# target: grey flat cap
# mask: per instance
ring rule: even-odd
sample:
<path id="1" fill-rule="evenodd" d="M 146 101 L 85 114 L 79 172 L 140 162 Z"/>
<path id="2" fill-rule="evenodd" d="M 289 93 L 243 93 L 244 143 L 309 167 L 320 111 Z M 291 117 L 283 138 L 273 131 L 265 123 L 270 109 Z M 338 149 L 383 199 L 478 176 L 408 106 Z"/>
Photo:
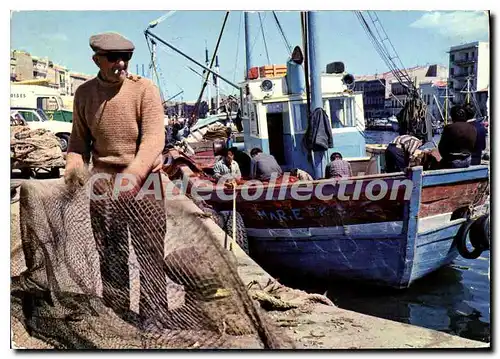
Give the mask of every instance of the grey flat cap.
<path id="1" fill-rule="evenodd" d="M 91 36 L 89 42 L 91 47 L 93 51 L 97 53 L 116 52 L 132 52 L 135 48 L 134 44 L 129 40 L 123 36 L 117 33 L 110 33 L 106 33 L 98 34 Z"/>

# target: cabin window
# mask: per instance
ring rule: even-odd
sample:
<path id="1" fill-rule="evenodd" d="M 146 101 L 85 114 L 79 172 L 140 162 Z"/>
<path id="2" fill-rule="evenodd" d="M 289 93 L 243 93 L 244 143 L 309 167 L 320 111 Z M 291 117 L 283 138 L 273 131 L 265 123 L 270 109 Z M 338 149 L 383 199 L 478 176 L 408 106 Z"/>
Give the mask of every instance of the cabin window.
<path id="1" fill-rule="evenodd" d="M 353 113 L 353 98 L 347 97 L 345 98 L 341 98 L 329 99 L 330 111 L 330 115 L 332 126 L 332 128 L 350 127 L 354 126 Z"/>
<path id="2" fill-rule="evenodd" d="M 37 108 L 39 108 L 45 111 L 54 111 L 58 110 L 58 105 L 57 101 L 55 97 L 38 97 L 37 100 Z"/>
<path id="3" fill-rule="evenodd" d="M 308 122 L 308 117 L 307 104 L 297 104 L 293 105 L 293 120 L 294 132 L 297 133 L 304 132 L 307 130 Z"/>

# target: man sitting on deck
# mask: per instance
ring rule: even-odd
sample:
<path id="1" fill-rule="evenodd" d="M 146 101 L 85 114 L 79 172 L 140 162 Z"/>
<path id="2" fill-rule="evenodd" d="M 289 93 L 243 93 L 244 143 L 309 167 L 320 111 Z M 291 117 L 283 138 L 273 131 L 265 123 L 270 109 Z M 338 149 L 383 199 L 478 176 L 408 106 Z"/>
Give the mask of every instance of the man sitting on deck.
<path id="1" fill-rule="evenodd" d="M 225 175 L 230 175 L 235 179 L 239 180 L 241 177 L 241 172 L 238 163 L 234 159 L 235 152 L 233 148 L 228 149 L 224 148 L 219 152 L 221 156 L 220 160 L 216 162 L 213 169 L 215 178 L 218 179 Z"/>
<path id="2" fill-rule="evenodd" d="M 283 171 L 276 160 L 272 155 L 264 153 L 261 149 L 256 147 L 251 150 L 250 155 L 252 157 L 250 175 L 251 179 L 257 179 L 263 181 L 270 181 L 272 173 L 276 173 L 276 178 L 282 175 Z"/>
<path id="3" fill-rule="evenodd" d="M 352 176 L 352 171 L 351 166 L 349 162 L 343 159 L 342 155 L 338 152 L 333 152 L 330 157 L 331 162 L 326 166 L 325 171 L 325 176 L 327 179 L 332 178 L 347 178 Z"/>
<path id="4" fill-rule="evenodd" d="M 466 168 L 470 166 L 471 162 L 471 154 L 474 152 L 476 143 L 477 131 L 473 124 L 467 122 L 467 113 L 463 106 L 459 105 L 456 105 L 451 108 L 450 112 L 453 123 L 449 125 L 445 126 L 438 145 L 439 151 L 442 158 L 440 165 L 441 168 Z"/>
<path id="5" fill-rule="evenodd" d="M 395 138 L 388 146 L 385 152 L 386 170 L 387 173 L 401 172 L 402 171 L 409 166 L 411 158 L 417 150 L 417 149 L 423 145 L 422 141 L 415 137 L 410 135 L 402 135 Z"/>

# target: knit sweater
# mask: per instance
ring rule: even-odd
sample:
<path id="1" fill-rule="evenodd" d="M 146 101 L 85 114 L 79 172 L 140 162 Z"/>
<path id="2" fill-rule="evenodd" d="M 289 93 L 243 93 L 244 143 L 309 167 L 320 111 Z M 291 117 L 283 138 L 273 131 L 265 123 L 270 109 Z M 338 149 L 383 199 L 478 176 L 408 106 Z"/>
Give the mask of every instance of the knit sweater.
<path id="1" fill-rule="evenodd" d="M 92 157 L 92 162 L 95 168 L 112 169 L 119 171 L 125 168 L 142 177 L 147 175 L 156 159 L 163 150 L 165 137 L 164 128 L 164 114 L 158 89 L 150 80 L 134 76 L 128 76 L 123 82 L 118 84 L 105 82 L 98 76 L 80 85 L 76 91 L 74 98 L 73 126 L 68 148 L 67 167 L 74 167 L 83 159 Z"/>
<path id="2" fill-rule="evenodd" d="M 463 122 L 456 122 L 444 127 L 438 146 L 439 152 L 445 161 L 449 160 L 453 155 L 458 153 L 469 154 L 473 153 L 476 141 L 477 132 L 475 128 L 471 123 Z"/>

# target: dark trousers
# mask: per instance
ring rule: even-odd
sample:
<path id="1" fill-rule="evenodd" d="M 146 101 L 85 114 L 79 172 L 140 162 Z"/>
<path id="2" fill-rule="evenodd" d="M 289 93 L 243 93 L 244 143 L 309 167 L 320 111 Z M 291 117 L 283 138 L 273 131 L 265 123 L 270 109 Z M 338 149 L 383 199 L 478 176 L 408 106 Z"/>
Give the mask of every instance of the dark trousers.
<path id="1" fill-rule="evenodd" d="M 164 241 L 166 230 L 166 219 L 163 201 L 151 196 L 146 196 L 141 199 L 129 198 L 113 198 L 107 196 L 103 199 L 90 201 L 91 223 L 100 259 L 100 265 L 103 288 L 103 298 L 106 305 L 111 308 L 118 314 L 128 313 L 130 309 L 129 248 L 129 238 L 135 252 L 140 269 L 140 288 L 139 311 L 141 319 L 156 317 L 163 310 L 167 310 L 166 274 L 164 264 Z M 95 194 L 110 193 L 110 187 L 105 190 L 94 189 Z"/>
<path id="2" fill-rule="evenodd" d="M 462 168 L 466 168 L 470 166 L 471 164 L 471 156 L 468 154 L 463 154 L 465 155 L 460 155 L 450 156 L 442 159 L 441 164 L 441 168 L 444 169 Z"/>
<path id="3" fill-rule="evenodd" d="M 403 171 L 408 165 L 404 151 L 400 148 L 393 144 L 389 144 L 385 152 L 386 172 L 389 173 L 399 172 Z"/>

